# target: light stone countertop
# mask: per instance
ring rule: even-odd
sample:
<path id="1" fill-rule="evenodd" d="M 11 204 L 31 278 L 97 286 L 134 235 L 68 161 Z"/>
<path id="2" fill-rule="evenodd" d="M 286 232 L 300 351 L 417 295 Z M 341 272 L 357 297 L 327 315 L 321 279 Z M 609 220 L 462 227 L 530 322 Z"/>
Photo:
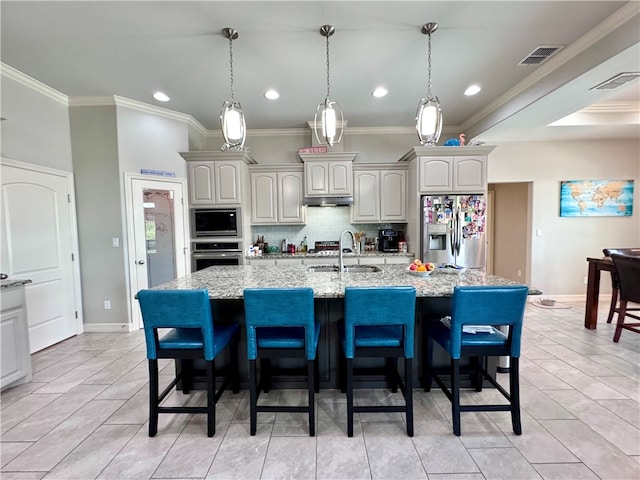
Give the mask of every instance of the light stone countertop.
<path id="1" fill-rule="evenodd" d="M 315 298 L 340 298 L 344 296 L 345 286 L 378 286 L 411 285 L 415 286 L 418 297 L 440 297 L 452 295 L 454 285 L 491 285 L 500 286 L 520 284 L 501 277 L 490 275 L 478 270 L 464 270 L 457 274 L 444 273 L 436 271 L 427 277 L 414 276 L 407 271 L 408 265 L 379 265 L 381 272 L 367 273 L 309 272 L 309 265 L 276 266 L 266 265 L 247 265 L 243 266 L 216 266 L 205 269 L 155 287 L 153 289 L 198 289 L 207 288 L 211 299 L 242 299 L 244 288 L 273 288 L 312 287 Z M 540 295 L 541 291 L 530 288 L 530 295 Z"/>

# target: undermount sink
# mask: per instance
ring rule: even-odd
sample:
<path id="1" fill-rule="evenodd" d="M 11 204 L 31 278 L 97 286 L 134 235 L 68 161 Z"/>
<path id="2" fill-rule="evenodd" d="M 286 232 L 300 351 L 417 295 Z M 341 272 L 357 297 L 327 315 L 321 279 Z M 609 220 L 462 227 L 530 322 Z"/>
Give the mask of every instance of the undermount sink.
<path id="1" fill-rule="evenodd" d="M 382 270 L 380 268 L 374 265 L 348 265 L 344 267 L 344 273 L 372 273 L 379 272 Z M 306 269 L 310 272 L 339 272 L 339 267 L 336 265 L 318 265 L 316 266 L 310 266 Z"/>

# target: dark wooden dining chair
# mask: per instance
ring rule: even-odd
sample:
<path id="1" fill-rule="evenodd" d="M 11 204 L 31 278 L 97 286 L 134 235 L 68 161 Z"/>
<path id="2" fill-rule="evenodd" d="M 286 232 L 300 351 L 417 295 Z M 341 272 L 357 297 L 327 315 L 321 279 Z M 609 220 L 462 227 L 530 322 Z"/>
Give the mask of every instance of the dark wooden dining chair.
<path id="1" fill-rule="evenodd" d="M 619 281 L 616 271 L 611 271 L 612 290 L 611 303 L 607 319 L 607 323 L 611 323 L 615 314 L 619 312 L 618 297 L 619 299 Z M 640 248 L 604 248 L 603 252 L 605 256 L 609 257 L 613 254 L 640 256 Z M 635 308 L 629 309 L 627 310 L 636 310 L 640 311 L 640 308 Z"/>
<path id="2" fill-rule="evenodd" d="M 640 322 L 625 323 L 626 317 L 640 321 L 640 316 L 632 312 L 639 311 L 640 308 L 632 308 L 628 307 L 628 302 L 640 303 L 640 256 L 612 254 L 611 257 L 615 266 L 617 275 L 619 281 L 620 303 L 618 309 L 618 318 L 613 340 L 618 343 L 623 329 L 635 332 L 640 334 Z"/>

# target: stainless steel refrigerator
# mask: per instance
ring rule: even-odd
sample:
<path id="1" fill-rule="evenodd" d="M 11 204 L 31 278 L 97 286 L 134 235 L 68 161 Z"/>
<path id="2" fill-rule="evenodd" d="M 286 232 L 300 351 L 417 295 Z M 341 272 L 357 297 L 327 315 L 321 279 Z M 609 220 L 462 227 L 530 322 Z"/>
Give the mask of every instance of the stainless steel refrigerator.
<path id="1" fill-rule="evenodd" d="M 440 264 L 449 263 L 468 268 L 486 268 L 486 204 L 484 195 L 452 195 L 426 195 L 421 198 L 422 224 L 422 261 Z"/>

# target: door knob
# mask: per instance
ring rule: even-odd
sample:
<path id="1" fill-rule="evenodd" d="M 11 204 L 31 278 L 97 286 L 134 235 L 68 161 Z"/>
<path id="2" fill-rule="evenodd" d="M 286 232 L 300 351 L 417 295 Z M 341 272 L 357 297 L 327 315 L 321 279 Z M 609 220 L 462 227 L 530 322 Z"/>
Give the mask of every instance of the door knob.
<path id="1" fill-rule="evenodd" d="M 144 265 L 145 263 L 145 261 L 143 260 L 138 260 L 136 263 L 139 265 Z"/>

